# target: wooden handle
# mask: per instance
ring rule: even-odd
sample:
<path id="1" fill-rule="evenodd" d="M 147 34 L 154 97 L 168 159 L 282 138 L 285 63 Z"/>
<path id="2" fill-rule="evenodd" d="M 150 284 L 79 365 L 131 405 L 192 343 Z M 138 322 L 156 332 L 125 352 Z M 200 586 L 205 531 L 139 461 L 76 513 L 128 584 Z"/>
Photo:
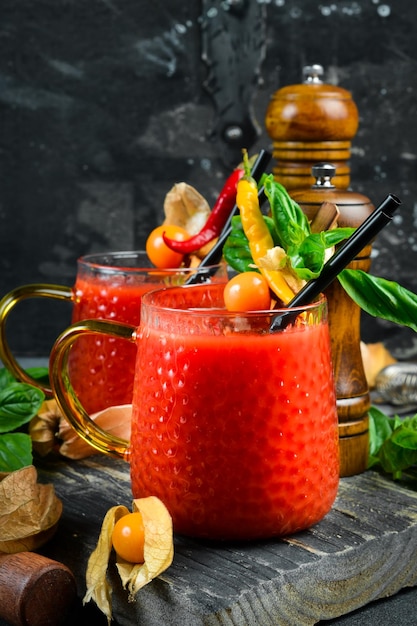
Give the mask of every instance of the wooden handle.
<path id="1" fill-rule="evenodd" d="M 76 584 L 72 572 L 63 564 L 33 552 L 21 552 L 13 554 L 0 554 L 0 617 L 8 622 L 13 626 L 40 626 L 44 625 L 55 626 L 62 622 L 71 604 L 76 596 Z"/>

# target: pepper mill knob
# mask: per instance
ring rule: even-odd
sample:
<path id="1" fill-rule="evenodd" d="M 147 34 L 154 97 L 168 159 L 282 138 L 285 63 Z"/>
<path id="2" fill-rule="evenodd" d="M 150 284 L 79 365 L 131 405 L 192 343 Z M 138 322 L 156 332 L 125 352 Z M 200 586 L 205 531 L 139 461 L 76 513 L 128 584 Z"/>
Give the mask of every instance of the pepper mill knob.
<path id="1" fill-rule="evenodd" d="M 321 78 L 324 74 L 324 67 L 318 64 L 314 64 L 312 65 L 304 66 L 302 73 L 303 77 L 303 83 L 317 83 L 321 84 L 322 82 Z"/>
<path id="2" fill-rule="evenodd" d="M 322 188 L 322 187 L 335 189 L 335 186 L 332 181 L 334 177 L 336 172 L 336 168 L 332 164 L 328 163 L 318 163 L 312 167 L 312 174 L 315 179 L 315 183 L 311 188 Z"/>
<path id="3" fill-rule="evenodd" d="M 316 163 L 326 161 L 335 167 L 335 185 L 340 189 L 348 189 L 350 182 L 350 170 L 349 161 L 351 153 L 351 141 L 357 132 L 360 115 L 349 91 L 340 87 L 322 82 L 324 72 L 322 65 L 309 65 L 303 68 L 303 83 L 282 87 L 273 94 L 267 108 L 265 118 L 265 127 L 273 143 L 273 155 L 276 162 L 273 172 L 275 178 L 289 190 L 310 188 L 314 183 L 311 169 Z"/>

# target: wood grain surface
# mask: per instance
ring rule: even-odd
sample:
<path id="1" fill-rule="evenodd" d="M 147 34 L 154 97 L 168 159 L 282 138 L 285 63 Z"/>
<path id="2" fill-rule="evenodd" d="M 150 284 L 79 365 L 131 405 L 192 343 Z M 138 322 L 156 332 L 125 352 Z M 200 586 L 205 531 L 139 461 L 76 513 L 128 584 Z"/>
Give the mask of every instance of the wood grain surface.
<path id="1" fill-rule="evenodd" d="M 369 471 L 357 476 L 342 478 L 336 503 L 329 515 L 312 529 L 284 539 L 244 544 L 217 544 L 176 537 L 174 563 L 162 576 L 140 591 L 134 603 L 129 603 L 112 566 L 108 574 L 114 586 L 114 617 L 119 625 L 145 624 L 149 626 L 165 624 L 186 626 L 215 625 L 309 626 L 323 620 L 344 615 L 376 599 L 393 595 L 401 588 L 417 585 L 417 492 L 411 485 L 395 483 L 374 472 Z M 48 464 L 39 469 L 40 480 L 54 483 L 58 495 L 64 503 L 64 511 L 57 534 L 44 550 L 45 554 L 64 563 L 73 571 L 77 580 L 79 597 L 85 593 L 84 575 L 89 554 L 94 549 L 104 515 L 108 508 L 117 504 L 131 505 L 128 465 L 99 455 L 81 462 Z"/>

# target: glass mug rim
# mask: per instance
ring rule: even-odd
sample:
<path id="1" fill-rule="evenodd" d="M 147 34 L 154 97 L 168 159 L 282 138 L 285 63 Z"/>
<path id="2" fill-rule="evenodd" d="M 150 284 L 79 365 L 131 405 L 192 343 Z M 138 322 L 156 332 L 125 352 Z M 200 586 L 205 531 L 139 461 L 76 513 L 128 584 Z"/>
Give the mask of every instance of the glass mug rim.
<path id="1" fill-rule="evenodd" d="M 294 313 L 295 317 L 304 312 L 311 312 L 327 306 L 327 298 L 323 292 L 312 302 L 307 304 L 289 308 L 283 306 L 272 309 L 261 309 L 253 311 L 231 311 L 225 308 L 202 306 L 195 306 L 191 307 L 165 304 L 159 301 L 164 298 L 166 293 L 174 298 L 176 293 L 183 293 L 183 290 L 217 291 L 222 285 L 218 283 L 206 283 L 199 285 L 190 285 L 158 287 L 149 291 L 142 296 L 141 301 L 141 307 L 144 309 L 175 313 L 193 316 L 197 315 L 203 317 L 208 315 L 212 318 L 251 318 L 264 317 L 268 316 L 273 317 L 283 314 Z"/>
<path id="2" fill-rule="evenodd" d="M 102 274 L 106 273 L 113 274 L 151 274 L 157 278 L 160 275 L 166 276 L 175 275 L 188 275 L 198 271 L 209 272 L 225 264 L 221 261 L 201 268 L 198 266 L 193 267 L 159 268 L 155 267 L 151 262 L 145 250 L 140 249 L 136 250 L 125 250 L 96 252 L 80 256 L 77 260 L 78 267 L 88 270 L 96 270 Z"/>

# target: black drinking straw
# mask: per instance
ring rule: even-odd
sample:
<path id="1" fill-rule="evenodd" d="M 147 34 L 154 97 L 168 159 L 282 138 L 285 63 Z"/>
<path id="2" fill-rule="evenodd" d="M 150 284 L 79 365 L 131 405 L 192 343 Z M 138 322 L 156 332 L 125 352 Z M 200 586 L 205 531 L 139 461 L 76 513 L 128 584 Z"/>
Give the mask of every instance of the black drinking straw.
<path id="1" fill-rule="evenodd" d="M 400 206 L 401 202 L 395 195 L 390 194 L 355 231 L 325 264 L 319 277 L 308 282 L 294 297 L 288 304 L 287 308 L 301 307 L 310 303 L 335 280 L 337 276 L 378 233 L 386 225 L 391 221 L 394 211 Z M 276 314 L 270 328 L 271 333 L 284 328 L 296 318 L 300 310 Z"/>
<path id="2" fill-rule="evenodd" d="M 215 267 L 207 267 L 217 265 L 221 260 L 223 253 L 223 248 L 226 241 L 232 230 L 231 226 L 232 218 L 238 214 L 239 210 L 236 204 L 235 204 L 218 240 L 214 246 L 202 260 L 198 266 L 195 273 L 188 278 L 185 284 L 193 284 L 203 282 L 209 277 L 217 271 Z M 271 153 L 265 150 L 261 150 L 251 170 L 251 176 L 258 183 L 272 157 Z M 258 193 L 258 197 L 261 201 L 264 196 L 263 187 Z"/>

